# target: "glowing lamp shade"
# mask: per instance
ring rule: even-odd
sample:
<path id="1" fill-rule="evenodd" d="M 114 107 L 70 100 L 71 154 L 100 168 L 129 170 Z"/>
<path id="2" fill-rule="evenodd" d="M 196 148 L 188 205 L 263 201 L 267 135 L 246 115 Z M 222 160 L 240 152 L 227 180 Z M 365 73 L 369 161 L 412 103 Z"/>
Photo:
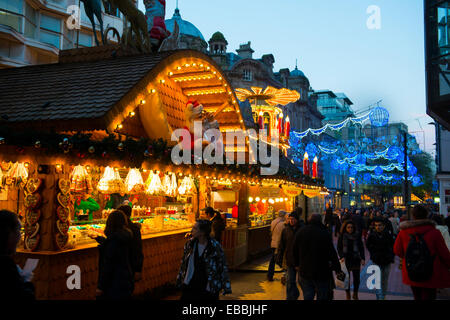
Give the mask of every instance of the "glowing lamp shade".
<path id="1" fill-rule="evenodd" d="M 152 171 L 150 171 L 149 175 L 145 183 L 145 191 L 147 194 L 154 195 L 161 193 L 163 190 L 163 186 L 160 179 L 159 175 L 155 173 Z"/>
<path id="2" fill-rule="evenodd" d="M 97 188 L 100 192 L 105 193 L 109 192 L 110 186 L 110 182 L 115 179 L 115 174 L 114 169 L 108 166 L 107 166 L 101 178 L 98 183 Z"/>
<path id="3" fill-rule="evenodd" d="M 178 189 L 178 193 L 182 195 L 187 194 L 192 194 L 194 190 L 195 186 L 194 182 L 192 178 L 188 176 L 186 176 L 182 181 Z"/>
<path id="4" fill-rule="evenodd" d="M 131 193 L 139 193 L 144 191 L 145 189 L 144 182 L 141 174 L 139 170 L 135 168 L 129 170 L 128 174 L 125 180 L 125 184 L 128 192 Z"/>
<path id="5" fill-rule="evenodd" d="M 178 189 L 177 191 L 178 187 L 176 177 L 174 173 L 172 173 L 172 174 L 164 176 L 163 188 L 166 195 L 171 197 L 175 197 L 177 195 Z"/>

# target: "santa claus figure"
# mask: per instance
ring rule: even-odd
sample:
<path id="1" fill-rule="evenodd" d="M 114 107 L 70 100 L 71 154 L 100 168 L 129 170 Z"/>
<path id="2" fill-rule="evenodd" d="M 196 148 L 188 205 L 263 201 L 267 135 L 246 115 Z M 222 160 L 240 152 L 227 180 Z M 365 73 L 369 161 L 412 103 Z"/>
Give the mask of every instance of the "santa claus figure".
<path id="1" fill-rule="evenodd" d="M 148 29 L 152 43 L 159 44 L 166 38 L 171 34 L 166 28 L 165 21 L 165 16 L 166 0 L 144 0 L 144 4 L 146 9 L 145 13 L 147 21 Z"/>
<path id="2" fill-rule="evenodd" d="M 214 118 L 213 114 L 204 111 L 203 107 L 198 101 L 194 100 L 189 100 L 186 104 L 185 115 L 186 125 L 184 128 L 188 130 L 191 136 L 190 142 L 188 141 L 183 141 L 183 149 L 189 149 L 193 150 L 195 142 L 194 132 L 194 128 L 195 122 L 201 122 L 202 128 L 201 137 L 197 137 L 197 140 L 201 139 L 201 145 L 209 144 L 209 141 L 214 142 L 214 137 L 208 136 L 208 129 L 219 129 L 219 123 Z M 204 136 L 206 140 L 202 140 Z"/>

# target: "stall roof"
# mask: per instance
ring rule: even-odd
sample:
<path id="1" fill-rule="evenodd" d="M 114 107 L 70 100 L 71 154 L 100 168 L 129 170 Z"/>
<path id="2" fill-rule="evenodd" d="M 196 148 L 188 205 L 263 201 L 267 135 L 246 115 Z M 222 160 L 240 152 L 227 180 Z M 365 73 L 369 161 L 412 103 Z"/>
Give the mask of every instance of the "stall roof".
<path id="1" fill-rule="evenodd" d="M 204 61 L 220 72 L 220 70 L 208 56 L 193 50 L 180 50 L 149 54 L 141 54 L 134 52 L 124 55 L 121 47 L 105 46 L 61 51 L 60 63 L 50 64 L 0 70 L 0 122 L 17 125 L 22 124 L 32 128 L 63 130 L 98 130 L 110 129 L 121 113 L 125 112 L 134 99 L 148 86 L 150 80 L 160 76 L 167 66 L 177 61 L 183 61 L 190 58 Z M 196 98 L 212 111 L 220 107 L 219 101 L 227 101 L 226 90 L 217 94 Z M 218 114 L 219 123 L 241 127 L 239 115 L 222 119 L 225 115 Z M 180 87 L 189 97 L 189 85 L 201 90 L 208 87 L 205 81 L 192 81 Z M 210 82 L 219 84 L 219 80 L 226 81 L 224 75 L 220 79 L 217 74 Z M 182 118 L 182 114 L 175 117 Z"/>
<path id="2" fill-rule="evenodd" d="M 165 52 L 156 54 L 124 57 L 112 59 L 82 62 L 60 63 L 0 70 L 0 115 L 2 119 L 11 122 L 60 120 L 73 120 L 86 118 L 93 119 L 102 117 L 116 103 L 147 73 L 172 52 Z"/>

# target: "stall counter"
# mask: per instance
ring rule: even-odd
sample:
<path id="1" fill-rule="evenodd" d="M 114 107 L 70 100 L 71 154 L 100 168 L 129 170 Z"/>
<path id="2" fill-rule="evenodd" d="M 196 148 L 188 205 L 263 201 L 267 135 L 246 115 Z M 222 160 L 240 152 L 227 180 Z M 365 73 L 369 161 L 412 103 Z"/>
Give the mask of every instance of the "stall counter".
<path id="1" fill-rule="evenodd" d="M 73 249 L 58 251 L 29 252 L 18 248 L 15 260 L 18 265 L 23 267 L 27 258 L 40 259 L 38 265 L 34 272 L 33 283 L 35 287 L 35 295 L 37 300 L 84 300 L 95 299 L 98 275 L 98 251 L 96 242 L 79 246 Z M 146 235 L 142 237 L 143 241 L 144 262 L 142 274 L 142 280 L 136 283 L 134 293 L 135 295 L 168 284 L 174 284 L 179 269 L 185 242 L 185 235 L 191 228 Z M 75 287 L 74 273 L 76 269 L 80 270 L 81 281 L 79 289 Z"/>

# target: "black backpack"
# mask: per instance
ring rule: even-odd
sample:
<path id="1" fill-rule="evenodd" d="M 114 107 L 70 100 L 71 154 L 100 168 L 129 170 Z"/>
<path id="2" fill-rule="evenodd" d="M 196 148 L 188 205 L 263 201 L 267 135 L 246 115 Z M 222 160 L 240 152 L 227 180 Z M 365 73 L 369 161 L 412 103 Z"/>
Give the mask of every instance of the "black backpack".
<path id="1" fill-rule="evenodd" d="M 429 249 L 424 239 L 424 234 L 415 233 L 410 235 L 411 238 L 408 244 L 405 256 L 405 261 L 409 279 L 415 282 L 422 282 L 426 281 L 430 279 L 433 273 L 433 265 L 434 257 L 432 257 Z"/>

